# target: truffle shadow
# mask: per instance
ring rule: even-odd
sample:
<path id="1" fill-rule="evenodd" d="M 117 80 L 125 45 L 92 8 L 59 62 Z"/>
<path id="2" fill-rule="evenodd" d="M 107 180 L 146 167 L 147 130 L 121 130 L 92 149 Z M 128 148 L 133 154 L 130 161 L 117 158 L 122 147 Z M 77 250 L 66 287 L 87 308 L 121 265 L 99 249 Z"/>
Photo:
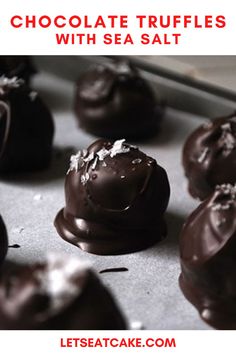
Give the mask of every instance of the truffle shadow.
<path id="1" fill-rule="evenodd" d="M 167 236 L 162 242 L 159 242 L 149 249 L 146 251 L 155 256 L 163 252 L 167 253 L 172 256 L 178 256 L 179 254 L 179 236 L 182 228 L 185 221 L 185 217 L 183 215 L 179 215 L 172 212 L 168 212 L 165 214 L 165 218 L 167 226 L 168 231 Z"/>
<path id="2" fill-rule="evenodd" d="M 169 247 L 170 248 L 174 248 L 179 247 L 179 236 L 182 229 L 183 225 L 185 221 L 185 217 L 183 215 L 179 215 L 172 212 L 167 212 L 165 217 L 167 225 L 168 231 L 167 237 L 163 243 Z"/>
<path id="3" fill-rule="evenodd" d="M 1 180 L 10 184 L 33 185 L 40 185 L 45 184 L 51 181 L 59 179 L 64 179 L 65 176 L 68 169 L 70 158 L 75 151 L 73 147 L 68 146 L 64 148 L 58 147 L 53 147 L 52 160 L 50 166 L 46 169 L 40 171 L 34 172 L 13 174 L 1 175 Z"/>
<path id="4" fill-rule="evenodd" d="M 172 144 L 176 144 L 178 142 L 183 140 L 182 132 L 180 128 L 181 124 L 176 124 L 177 118 L 174 114 L 170 114 L 166 111 L 163 116 L 159 128 L 153 136 L 148 139 L 144 139 L 139 141 L 131 141 L 134 143 L 140 143 L 140 141 L 143 145 L 160 146 L 164 146 Z"/>

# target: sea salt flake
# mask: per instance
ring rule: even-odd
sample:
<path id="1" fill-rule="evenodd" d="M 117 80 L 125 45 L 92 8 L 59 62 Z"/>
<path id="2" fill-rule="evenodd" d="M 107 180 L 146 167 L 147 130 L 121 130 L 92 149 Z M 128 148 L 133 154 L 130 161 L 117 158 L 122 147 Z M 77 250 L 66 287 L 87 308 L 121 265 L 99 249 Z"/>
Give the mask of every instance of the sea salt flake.
<path id="1" fill-rule="evenodd" d="M 90 175 L 89 177 L 89 173 L 86 172 L 85 175 L 81 175 L 81 182 L 84 186 L 86 184 L 89 179 Z"/>
<path id="2" fill-rule="evenodd" d="M 232 150 L 236 147 L 236 140 L 234 135 L 233 135 L 230 123 L 226 123 L 221 126 L 222 134 L 220 140 L 219 138 L 219 143 L 223 148 L 224 153 L 226 156 L 230 154 Z"/>
<path id="3" fill-rule="evenodd" d="M 75 170 L 77 173 L 78 171 L 82 166 L 83 168 L 84 163 L 83 152 L 79 151 L 78 152 L 78 153 L 74 155 L 71 156 L 70 161 L 70 166 L 68 171 L 67 174 L 71 171 Z"/>
<path id="4" fill-rule="evenodd" d="M 49 254 L 47 257 L 46 270 L 38 271 L 36 275 L 38 281 L 40 282 L 39 287 L 39 291 L 43 294 L 49 295 L 50 301 L 50 307 L 49 311 L 53 313 L 68 305 L 80 294 L 82 290 L 76 281 L 81 272 L 89 268 L 88 263 L 83 262 L 73 257 L 61 257 L 61 255 Z"/>
<path id="5" fill-rule="evenodd" d="M 138 158 L 133 160 L 132 159 L 132 164 L 140 164 L 142 161 L 142 159 Z"/>
<path id="6" fill-rule="evenodd" d="M 94 158 L 94 152 L 91 152 L 88 156 L 83 158 L 84 163 L 85 162 L 89 162 L 93 160 Z M 83 153 L 84 155 L 84 151 L 83 149 Z M 87 155 L 87 150 L 86 153 Z"/>
<path id="7" fill-rule="evenodd" d="M 98 157 L 96 156 L 91 166 L 92 170 L 95 170 L 98 160 Z"/>
<path id="8" fill-rule="evenodd" d="M 141 321 L 132 321 L 130 324 L 130 329 L 133 330 L 140 330 L 144 328 L 144 327 Z"/>
<path id="9" fill-rule="evenodd" d="M 227 184 L 223 184 L 221 185 L 217 185 L 216 188 L 216 193 L 215 193 L 213 202 L 210 205 L 213 211 L 228 210 L 230 209 L 235 202 L 236 196 L 236 185 Z M 228 196 L 228 200 L 225 200 L 226 198 L 221 202 L 221 199 L 220 201 L 222 195 Z"/>
<path id="10" fill-rule="evenodd" d="M 213 126 L 213 122 L 209 120 L 203 124 L 202 127 L 206 129 L 208 129 L 212 127 Z"/>
<path id="11" fill-rule="evenodd" d="M 29 94 L 30 100 L 33 101 L 35 100 L 38 95 L 38 93 L 34 91 L 31 91 Z"/>
<path id="12" fill-rule="evenodd" d="M 8 78 L 3 75 L 3 76 L 0 77 L 0 88 L 16 88 L 20 87 L 23 83 L 24 85 L 24 80 L 22 79 L 17 78 L 19 77 Z"/>
<path id="13" fill-rule="evenodd" d="M 124 145 L 125 139 L 120 139 L 122 140 L 118 140 L 114 142 L 113 146 L 110 151 L 110 155 L 112 158 L 116 156 L 118 154 L 126 153 L 130 151 L 130 148 L 129 147 L 125 147 Z"/>
<path id="14" fill-rule="evenodd" d="M 110 155 L 110 151 L 108 150 L 104 147 L 103 148 L 96 153 L 96 154 L 98 157 L 99 161 L 103 161 L 106 157 Z"/>
<path id="15" fill-rule="evenodd" d="M 219 227 L 221 227 L 226 221 L 226 219 L 224 218 L 220 219 L 222 220 L 217 220 L 216 222 L 216 226 Z"/>
<path id="16" fill-rule="evenodd" d="M 33 198 L 35 201 L 39 201 L 42 200 L 42 195 L 40 194 L 35 194 Z"/>
<path id="17" fill-rule="evenodd" d="M 200 163 L 204 163 L 202 162 L 206 159 L 208 152 L 209 154 L 209 148 L 204 148 L 201 153 L 202 154 L 198 157 L 197 161 Z"/>
<path id="18" fill-rule="evenodd" d="M 92 152 L 88 155 L 88 154 L 87 150 L 78 151 L 77 154 L 71 156 L 70 161 L 70 166 L 67 172 L 67 175 L 70 171 L 75 170 L 77 173 L 84 165 L 84 164 L 92 161 L 92 165 L 91 166 L 92 170 L 95 170 L 98 160 L 103 161 L 102 166 L 106 168 L 107 165 L 104 159 L 109 156 L 113 158 L 114 157 L 119 154 L 122 154 L 130 151 L 130 147 L 124 145 L 125 139 L 121 139 L 114 142 L 110 150 L 104 147 L 103 147 L 98 151 L 96 153 Z M 83 184 L 87 182 L 86 181 L 85 177 L 82 177 Z M 136 159 L 136 163 L 139 163 L 143 160 L 139 159 Z"/>

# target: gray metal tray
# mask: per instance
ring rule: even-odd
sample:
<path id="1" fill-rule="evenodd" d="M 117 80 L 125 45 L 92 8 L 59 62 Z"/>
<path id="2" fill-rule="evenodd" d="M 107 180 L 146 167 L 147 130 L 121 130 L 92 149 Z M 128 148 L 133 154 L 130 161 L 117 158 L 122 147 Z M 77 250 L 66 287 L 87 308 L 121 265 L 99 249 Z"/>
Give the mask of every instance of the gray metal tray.
<path id="1" fill-rule="evenodd" d="M 64 241 L 59 237 L 53 225 L 55 215 L 64 205 L 64 180 L 69 161 L 71 151 L 86 148 L 95 138 L 78 129 L 72 112 L 74 87 L 71 81 L 60 78 L 49 73 L 42 72 L 35 77 L 33 85 L 50 107 L 55 118 L 56 132 L 54 143 L 54 153 L 51 167 L 46 171 L 38 173 L 17 176 L 7 180 L 0 180 L 1 213 L 6 223 L 11 244 L 18 243 L 21 247 L 17 249 L 10 248 L 7 259 L 22 262 L 30 262 L 43 259 L 47 251 L 64 252 L 69 256 L 76 255 L 89 261 L 97 271 L 112 267 L 127 267 L 129 272 L 115 273 L 105 273 L 100 275 L 103 281 L 112 291 L 123 311 L 129 321 L 140 321 L 146 329 L 205 329 L 210 328 L 201 321 L 195 308 L 187 302 L 181 293 L 178 286 L 178 278 L 180 271 L 178 255 L 178 238 L 181 227 L 185 218 L 199 204 L 188 195 L 181 165 L 181 151 L 183 143 L 190 132 L 202 122 L 204 118 L 171 109 L 167 110 L 161 133 L 155 138 L 139 146 L 144 152 L 153 157 L 167 170 L 171 186 L 171 195 L 170 202 L 166 216 L 169 232 L 167 239 L 147 250 L 127 255 L 117 256 L 98 256 L 84 253 L 79 249 Z"/>

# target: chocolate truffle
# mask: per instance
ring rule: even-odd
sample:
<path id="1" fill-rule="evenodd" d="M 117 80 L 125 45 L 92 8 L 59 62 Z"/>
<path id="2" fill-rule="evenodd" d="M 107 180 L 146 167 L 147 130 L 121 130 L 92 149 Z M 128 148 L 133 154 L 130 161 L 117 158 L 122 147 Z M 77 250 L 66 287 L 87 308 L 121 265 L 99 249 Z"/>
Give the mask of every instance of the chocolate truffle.
<path id="1" fill-rule="evenodd" d="M 236 168 L 234 168 L 236 161 L 236 115 L 232 115 L 230 116 L 216 119 L 202 125 L 191 134 L 184 145 L 183 154 L 183 164 L 186 176 L 187 176 L 189 185 L 189 191 L 192 196 L 201 200 L 205 199 L 213 192 L 216 185 L 227 183 L 235 184 L 236 180 Z"/>
<path id="2" fill-rule="evenodd" d="M 148 83 L 139 75 L 138 71 L 126 62 L 118 62 L 105 66 L 98 66 L 86 73 L 77 82 L 75 102 L 75 112 L 81 127 L 88 132 L 97 136 L 114 139 L 122 137 L 132 139 L 140 139 L 149 137 L 156 134 L 163 114 L 163 105 L 157 102 L 154 92 Z"/>
<path id="3" fill-rule="evenodd" d="M 2 263 L 5 258 L 6 254 L 7 254 L 8 242 L 7 233 L 5 225 L 0 215 L 0 264 Z"/>
<path id="4" fill-rule="evenodd" d="M 212 326 L 219 329 L 236 329 L 236 221 L 236 186 L 225 184 L 216 187 L 215 192 L 207 199 L 191 214 L 183 228 L 180 240 L 180 251 L 182 272 L 180 276 L 180 286 L 185 296 L 198 310 L 203 320 Z"/>
<path id="5" fill-rule="evenodd" d="M 113 143 L 102 139 L 93 143 L 87 150 L 79 151 L 77 155 L 71 156 L 71 163 L 65 183 L 66 207 L 59 212 L 55 221 L 55 225 L 62 238 L 88 252 L 99 254 L 117 254 L 126 253 L 143 249 L 160 240 L 166 236 L 166 226 L 163 216 L 168 204 L 170 192 L 169 184 L 166 172 L 154 159 L 146 155 L 136 147 L 126 144 L 124 140 L 118 140 Z"/>
<path id="6" fill-rule="evenodd" d="M 113 299 L 108 291 L 89 267 L 77 259 L 71 258 L 66 259 L 57 255 L 51 255 L 45 263 L 29 265 L 18 265 L 3 273 L 0 280 L 0 329 L 15 330 L 43 330 L 115 330 L 126 329 L 126 325 L 125 321 Z"/>
<path id="7" fill-rule="evenodd" d="M 30 171 L 44 168 L 48 166 L 51 158 L 52 142 L 54 128 L 51 114 L 36 92 L 30 90 L 24 85 L 23 80 L 15 78 L 9 79 L 2 77 L 0 79 L 0 173 L 6 173 Z"/>
<path id="8" fill-rule="evenodd" d="M 10 78 L 17 77 L 24 79 L 28 83 L 32 75 L 36 73 L 36 71 L 30 57 L 24 56 L 0 56 L 0 76 L 4 75 Z"/>

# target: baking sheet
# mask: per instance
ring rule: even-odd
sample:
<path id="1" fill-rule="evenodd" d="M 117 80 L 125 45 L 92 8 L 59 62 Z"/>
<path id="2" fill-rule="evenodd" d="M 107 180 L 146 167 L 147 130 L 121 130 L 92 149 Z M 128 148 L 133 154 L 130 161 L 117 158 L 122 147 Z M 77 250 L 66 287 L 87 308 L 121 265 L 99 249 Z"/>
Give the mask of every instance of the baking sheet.
<path id="1" fill-rule="evenodd" d="M 158 95 L 169 107 L 196 115 L 212 118 L 229 115 L 236 110 L 236 95 L 233 91 L 220 86 L 209 83 L 202 84 L 200 80 L 192 78 L 187 84 L 182 81 L 186 75 L 182 72 L 174 71 L 174 76 L 169 72 L 165 72 L 165 66 L 158 67 L 155 63 L 157 56 L 129 56 L 127 57 L 121 56 L 120 59 L 131 61 L 140 68 L 143 68 L 140 73 L 148 80 L 156 86 Z M 37 67 L 44 70 L 55 74 L 60 77 L 73 81 L 84 71 L 96 63 L 104 63 L 113 59 L 101 56 L 36 56 L 33 58 Z M 222 68 L 221 73 L 222 82 L 224 77 Z M 231 77 L 236 77 L 232 69 Z M 229 72 L 228 68 L 225 72 Z"/>
<path id="2" fill-rule="evenodd" d="M 71 82 L 46 73 L 42 73 L 35 76 L 33 85 L 51 108 L 55 119 L 56 130 L 52 165 L 47 171 L 19 176 L 0 181 L 0 211 L 7 226 L 10 244 L 18 244 L 22 247 L 16 249 L 10 248 L 6 259 L 22 262 L 29 262 L 44 259 L 45 253 L 51 251 L 64 253 L 68 255 L 76 255 L 91 262 L 95 270 L 99 271 L 111 267 L 127 267 L 129 272 L 113 273 L 105 273 L 100 275 L 103 281 L 111 290 L 129 321 L 140 321 L 145 329 L 205 329 L 210 328 L 201 321 L 195 308 L 185 300 L 178 286 L 178 278 L 180 270 L 178 255 L 178 240 L 179 232 L 185 218 L 198 204 L 188 195 L 181 165 L 181 151 L 183 143 L 190 132 L 202 122 L 202 118 L 169 109 L 163 122 L 162 130 L 159 136 L 143 144 L 137 144 L 144 152 L 153 157 L 167 170 L 171 187 L 171 197 L 166 217 L 169 230 L 167 239 L 153 247 L 143 251 L 127 255 L 117 256 L 98 256 L 86 253 L 61 239 L 54 228 L 53 223 L 56 214 L 64 205 L 64 178 L 68 167 L 71 151 L 86 148 L 95 138 L 78 129 L 72 112 L 74 88 Z"/>

